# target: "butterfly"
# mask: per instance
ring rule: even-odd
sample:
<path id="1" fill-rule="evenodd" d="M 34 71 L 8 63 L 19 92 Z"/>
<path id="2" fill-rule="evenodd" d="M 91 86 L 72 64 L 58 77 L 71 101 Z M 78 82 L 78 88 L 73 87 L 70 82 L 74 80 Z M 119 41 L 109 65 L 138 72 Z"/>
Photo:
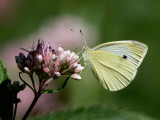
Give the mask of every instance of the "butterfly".
<path id="1" fill-rule="evenodd" d="M 98 80 L 103 86 L 106 89 L 110 91 L 116 91 L 120 90 L 124 88 L 135 78 L 137 71 L 137 70 L 144 58 L 147 52 L 148 48 L 148 46 L 140 42 L 131 40 L 125 41 L 119 41 L 104 43 L 97 46 L 91 49 L 86 44 L 85 38 L 84 41 L 85 45 L 83 47 L 83 51 L 82 55 L 85 62 L 87 66 L 91 69 Z"/>

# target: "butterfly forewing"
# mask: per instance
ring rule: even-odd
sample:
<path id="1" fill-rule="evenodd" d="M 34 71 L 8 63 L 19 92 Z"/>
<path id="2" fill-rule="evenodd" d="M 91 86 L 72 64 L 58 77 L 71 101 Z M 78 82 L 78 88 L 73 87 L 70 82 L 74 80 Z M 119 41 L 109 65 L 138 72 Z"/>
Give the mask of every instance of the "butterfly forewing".
<path id="1" fill-rule="evenodd" d="M 105 88 L 110 90 L 111 91 L 116 91 L 121 89 L 127 86 L 134 78 L 136 74 L 138 66 L 140 65 L 147 51 L 147 46 L 139 42 L 133 41 L 119 41 L 115 42 L 105 43 L 97 46 L 90 50 L 86 51 L 85 50 L 84 58 L 88 61 L 86 61 L 88 65 L 92 70 L 98 79 L 99 81 Z"/>
<path id="2" fill-rule="evenodd" d="M 94 51 L 104 51 L 113 53 L 121 57 L 123 57 L 129 61 L 136 67 L 138 67 L 141 63 L 143 59 L 147 52 L 148 47 L 144 44 L 136 41 L 118 41 L 116 42 L 112 42 L 106 43 L 99 45 L 92 49 Z"/>

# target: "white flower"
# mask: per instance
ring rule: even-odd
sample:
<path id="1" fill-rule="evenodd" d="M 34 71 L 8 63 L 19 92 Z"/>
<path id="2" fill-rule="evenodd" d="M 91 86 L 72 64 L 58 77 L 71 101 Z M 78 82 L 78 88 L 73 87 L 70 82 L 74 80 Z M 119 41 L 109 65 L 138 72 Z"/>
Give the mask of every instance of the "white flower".
<path id="1" fill-rule="evenodd" d="M 77 74 L 72 74 L 70 77 L 74 79 L 79 80 L 81 79 L 81 76 Z"/>

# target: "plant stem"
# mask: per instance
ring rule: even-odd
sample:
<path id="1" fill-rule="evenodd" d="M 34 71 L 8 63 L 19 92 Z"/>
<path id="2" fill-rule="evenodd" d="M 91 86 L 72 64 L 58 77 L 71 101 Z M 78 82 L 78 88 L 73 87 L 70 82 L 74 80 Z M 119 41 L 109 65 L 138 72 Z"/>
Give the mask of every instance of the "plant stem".
<path id="1" fill-rule="evenodd" d="M 14 107 L 16 107 L 14 109 L 13 120 L 15 120 L 17 109 L 18 103 L 16 102 Z"/>
<path id="2" fill-rule="evenodd" d="M 19 77 L 21 81 L 25 84 L 35 93 L 34 89 L 26 82 L 23 80 L 21 76 L 22 72 L 19 72 Z"/>
<path id="3" fill-rule="evenodd" d="M 33 87 L 35 94 L 37 91 L 35 85 L 34 79 L 33 78 L 33 74 L 31 74 L 30 76 L 29 74 Z"/>
<path id="4" fill-rule="evenodd" d="M 40 94 L 35 94 L 35 96 L 32 102 L 32 103 L 27 111 L 22 119 L 22 120 L 26 120 L 26 119 L 32 110 L 40 96 L 42 95 Z"/>

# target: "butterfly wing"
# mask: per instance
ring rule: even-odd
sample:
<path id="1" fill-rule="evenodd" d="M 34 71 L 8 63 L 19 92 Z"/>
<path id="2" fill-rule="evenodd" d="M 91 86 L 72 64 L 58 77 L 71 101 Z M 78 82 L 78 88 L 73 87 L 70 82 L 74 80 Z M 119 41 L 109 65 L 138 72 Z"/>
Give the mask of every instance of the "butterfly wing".
<path id="1" fill-rule="evenodd" d="M 117 41 L 115 42 L 110 42 L 102 44 L 99 45 L 93 48 L 92 51 L 104 51 L 108 52 L 113 53 L 121 57 L 125 58 L 129 61 L 136 67 L 138 68 L 141 63 L 147 52 L 148 48 L 145 44 L 135 41 Z"/>
<path id="2" fill-rule="evenodd" d="M 136 74 L 138 66 L 139 66 L 143 59 L 147 51 L 147 46 L 141 43 L 134 41 L 119 41 L 121 42 L 117 42 L 105 43 L 95 47 L 96 48 L 91 49 L 91 51 L 87 53 L 85 57 L 86 57 L 87 63 L 90 67 L 98 79 L 99 81 L 104 87 L 105 88 L 111 91 L 116 91 L 121 89 L 127 86 L 134 78 Z"/>

